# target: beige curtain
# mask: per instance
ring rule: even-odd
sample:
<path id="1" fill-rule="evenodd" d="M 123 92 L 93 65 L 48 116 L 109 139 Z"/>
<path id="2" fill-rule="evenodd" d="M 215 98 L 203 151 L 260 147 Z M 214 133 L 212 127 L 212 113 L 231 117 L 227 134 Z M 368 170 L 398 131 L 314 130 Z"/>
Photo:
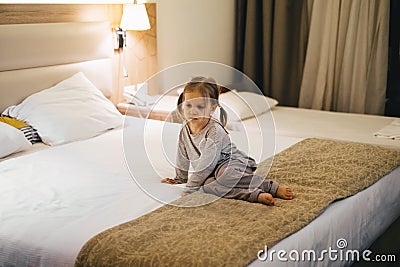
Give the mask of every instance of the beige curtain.
<path id="1" fill-rule="evenodd" d="M 299 107 L 357 113 L 378 114 L 384 114 L 387 75 L 388 55 L 389 17 L 390 0 L 314 0 L 311 6 L 309 39 L 299 98 Z"/>

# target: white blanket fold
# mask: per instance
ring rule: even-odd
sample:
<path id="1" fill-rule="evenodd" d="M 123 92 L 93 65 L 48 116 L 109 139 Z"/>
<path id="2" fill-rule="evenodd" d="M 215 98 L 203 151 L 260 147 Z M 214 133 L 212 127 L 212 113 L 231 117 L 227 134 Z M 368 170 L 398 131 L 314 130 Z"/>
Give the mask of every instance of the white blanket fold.
<path id="1" fill-rule="evenodd" d="M 374 133 L 374 136 L 381 138 L 385 138 L 397 140 L 400 140 L 400 118 L 396 118 L 398 119 L 394 119 L 389 125 L 387 125 L 378 131 Z"/>

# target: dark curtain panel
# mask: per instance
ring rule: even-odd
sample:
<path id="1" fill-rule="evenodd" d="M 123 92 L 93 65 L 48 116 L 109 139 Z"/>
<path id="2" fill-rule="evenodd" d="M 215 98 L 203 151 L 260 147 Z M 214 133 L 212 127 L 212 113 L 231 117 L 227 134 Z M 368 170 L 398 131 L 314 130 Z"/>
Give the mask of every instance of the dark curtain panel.
<path id="1" fill-rule="evenodd" d="M 390 15 L 389 38 L 389 61 L 387 83 L 386 99 L 385 116 L 393 116 L 400 117 L 400 2 L 397 0 L 390 0 Z"/>
<path id="2" fill-rule="evenodd" d="M 298 101 L 307 44 L 309 23 L 307 0 L 236 0 L 236 33 L 235 68 L 243 72 L 253 80 L 264 94 L 277 99 L 281 105 L 290 106 L 298 106 Z"/>

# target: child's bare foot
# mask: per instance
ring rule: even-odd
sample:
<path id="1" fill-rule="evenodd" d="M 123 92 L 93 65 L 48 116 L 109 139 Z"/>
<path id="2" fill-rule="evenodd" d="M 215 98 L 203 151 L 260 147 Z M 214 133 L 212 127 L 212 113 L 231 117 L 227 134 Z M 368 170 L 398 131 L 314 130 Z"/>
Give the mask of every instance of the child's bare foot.
<path id="1" fill-rule="evenodd" d="M 268 193 L 260 193 L 258 196 L 258 202 L 266 205 L 270 205 L 273 206 L 275 202 L 275 201 L 272 195 Z"/>
<path id="2" fill-rule="evenodd" d="M 280 185 L 277 190 L 276 195 L 276 197 L 287 200 L 289 200 L 293 199 L 293 193 L 291 188 L 287 186 L 282 186 Z"/>
<path id="3" fill-rule="evenodd" d="M 161 183 L 178 184 L 182 183 L 178 181 L 170 178 L 165 178 L 161 180 Z"/>

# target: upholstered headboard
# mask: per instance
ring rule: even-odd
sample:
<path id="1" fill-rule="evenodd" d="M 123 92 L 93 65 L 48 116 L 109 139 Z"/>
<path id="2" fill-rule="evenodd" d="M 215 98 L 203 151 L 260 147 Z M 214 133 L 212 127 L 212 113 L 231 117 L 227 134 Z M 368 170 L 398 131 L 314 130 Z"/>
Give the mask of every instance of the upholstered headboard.
<path id="1" fill-rule="evenodd" d="M 112 89 L 112 57 L 113 53 L 112 34 L 109 22 L 79 22 L 77 23 L 56 23 L 0 25 L 0 113 L 7 107 L 18 103 L 31 94 L 50 87 L 76 73 L 82 71 L 106 96 L 110 96 Z"/>

